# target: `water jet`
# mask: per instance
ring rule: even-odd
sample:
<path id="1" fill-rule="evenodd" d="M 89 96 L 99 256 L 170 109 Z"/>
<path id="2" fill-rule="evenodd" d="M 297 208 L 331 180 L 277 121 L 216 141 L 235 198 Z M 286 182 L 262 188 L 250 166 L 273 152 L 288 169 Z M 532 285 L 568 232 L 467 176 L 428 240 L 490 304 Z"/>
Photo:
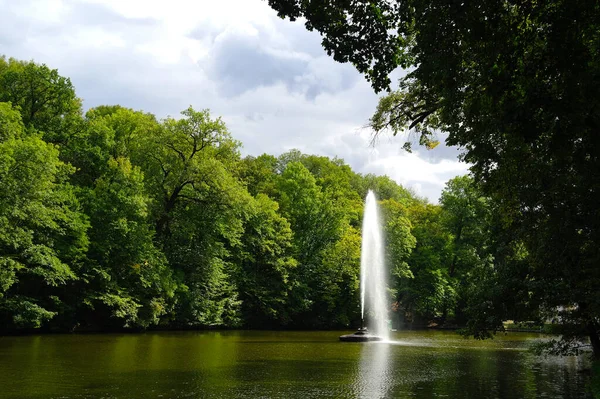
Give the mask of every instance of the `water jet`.
<path id="1" fill-rule="evenodd" d="M 388 340 L 389 332 L 387 326 L 386 285 L 383 239 L 377 201 L 373 191 L 369 190 L 365 202 L 362 230 L 360 287 L 361 297 L 361 326 L 356 333 L 340 336 L 339 340 L 347 342 L 363 342 Z M 365 326 L 365 321 L 371 326 L 373 333 L 369 332 Z"/>

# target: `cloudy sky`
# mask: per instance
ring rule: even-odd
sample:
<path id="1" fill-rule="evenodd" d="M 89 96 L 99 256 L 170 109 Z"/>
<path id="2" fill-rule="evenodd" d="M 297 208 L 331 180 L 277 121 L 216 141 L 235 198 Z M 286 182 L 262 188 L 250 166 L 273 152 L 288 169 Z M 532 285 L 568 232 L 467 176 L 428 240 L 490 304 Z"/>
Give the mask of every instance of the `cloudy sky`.
<path id="1" fill-rule="evenodd" d="M 296 148 L 306 153 L 341 157 L 359 173 L 385 174 L 434 202 L 438 200 L 441 189 L 448 178 L 467 173 L 467 166 L 457 160 L 458 150 L 441 145 L 432 151 L 421 149 L 409 154 L 401 149 L 402 138 L 382 137 L 375 147 L 370 147 L 370 132 L 363 127 L 374 110 L 378 99 L 364 79 L 350 65 L 336 63 L 322 51 L 319 34 L 305 31 L 304 25 L 279 19 L 264 0 L 0 0 L 0 54 L 46 64 L 71 79 L 86 108 L 104 104 L 116 104 L 153 113 L 160 117 L 175 116 L 190 105 L 197 109 L 209 108 L 213 114 L 222 116 L 235 138 L 244 143 L 243 154 L 278 154 Z"/>

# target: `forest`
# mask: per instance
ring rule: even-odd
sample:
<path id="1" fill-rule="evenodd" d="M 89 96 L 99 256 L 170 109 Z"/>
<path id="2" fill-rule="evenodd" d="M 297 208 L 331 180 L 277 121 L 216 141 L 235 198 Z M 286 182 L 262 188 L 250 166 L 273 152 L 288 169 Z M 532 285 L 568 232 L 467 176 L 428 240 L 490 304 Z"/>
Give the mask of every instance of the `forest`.
<path id="1" fill-rule="evenodd" d="M 503 201 L 486 194 L 471 175 L 448 181 L 437 206 L 384 176 L 356 174 L 342 159 L 305 154 L 295 150 L 280 155 L 240 156 L 241 143 L 231 136 L 224 121 L 207 110 L 185 109 L 178 118 L 164 118 L 118 105 L 97 106 L 85 112 L 70 80 L 46 65 L 4 57 L 0 59 L 0 325 L 4 332 L 27 331 L 97 331 L 158 328 L 201 328 L 326 329 L 355 327 L 360 324 L 359 281 L 363 201 L 369 188 L 376 193 L 383 214 L 387 264 L 390 273 L 389 302 L 394 327 L 460 326 L 465 334 L 484 339 L 503 327 L 504 320 L 544 325 L 563 333 L 563 339 L 546 342 L 545 350 L 573 354 L 586 344 L 581 339 L 590 333 L 567 298 L 553 307 L 532 295 L 532 284 L 540 287 L 545 281 L 527 278 L 539 267 L 539 259 L 532 255 L 530 243 L 514 232 L 513 215 L 506 213 Z"/>
<path id="2" fill-rule="evenodd" d="M 241 143 L 231 136 L 224 121 L 205 110 L 185 109 L 178 118 L 159 119 L 154 115 L 116 105 L 94 107 L 85 113 L 70 81 L 45 65 L 4 58 L 0 59 L 0 321 L 5 330 L 41 328 L 52 331 L 166 327 L 331 328 L 355 326 L 360 322 L 358 303 L 362 210 L 367 190 L 375 190 L 384 214 L 388 264 L 394 281 L 390 288 L 390 307 L 395 313 L 397 323 L 465 323 L 477 289 L 493 261 L 498 245 L 492 242 L 491 204 L 479 192 L 471 177 L 458 177 L 448 182 L 438 205 L 431 204 L 385 176 L 355 174 L 341 159 L 304 154 L 294 150 L 281 155 L 240 156 Z"/>

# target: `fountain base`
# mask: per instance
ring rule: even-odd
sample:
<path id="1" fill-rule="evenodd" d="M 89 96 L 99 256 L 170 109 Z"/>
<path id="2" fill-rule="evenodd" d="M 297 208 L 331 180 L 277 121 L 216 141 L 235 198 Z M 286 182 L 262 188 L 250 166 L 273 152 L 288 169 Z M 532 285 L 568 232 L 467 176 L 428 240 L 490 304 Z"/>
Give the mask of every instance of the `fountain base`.
<path id="1" fill-rule="evenodd" d="M 366 327 L 364 327 L 352 334 L 344 335 L 339 337 L 340 341 L 345 342 L 363 342 L 382 341 L 383 339 L 382 337 L 375 335 L 369 333 Z"/>

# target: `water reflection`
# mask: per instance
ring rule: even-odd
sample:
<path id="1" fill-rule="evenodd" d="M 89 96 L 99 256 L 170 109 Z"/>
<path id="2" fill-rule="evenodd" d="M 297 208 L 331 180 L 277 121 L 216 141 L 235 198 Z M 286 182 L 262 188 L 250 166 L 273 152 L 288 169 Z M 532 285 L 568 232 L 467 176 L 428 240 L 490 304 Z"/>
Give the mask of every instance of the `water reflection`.
<path id="1" fill-rule="evenodd" d="M 358 398 L 385 398 L 390 390 L 393 379 L 391 378 L 390 347 L 388 343 L 382 342 L 364 343 L 361 351 L 359 365 L 355 385 L 356 389 L 355 396 Z"/>
<path id="2" fill-rule="evenodd" d="M 526 342 L 536 336 L 520 335 L 501 337 L 493 341 L 466 341 L 451 332 L 406 332 L 396 334 L 392 343 L 339 343 L 337 332 L 202 332 L 95 335 L 58 335 L 19 337 L 0 337 L 0 397 L 4 399 L 88 399 L 197 398 L 391 398 L 427 399 L 437 397 L 459 397 L 501 399 L 531 399 L 543 397 L 553 399 L 578 399 L 591 397 L 586 388 L 587 376 L 579 371 L 590 367 L 583 358 L 537 358 L 526 351 Z"/>

